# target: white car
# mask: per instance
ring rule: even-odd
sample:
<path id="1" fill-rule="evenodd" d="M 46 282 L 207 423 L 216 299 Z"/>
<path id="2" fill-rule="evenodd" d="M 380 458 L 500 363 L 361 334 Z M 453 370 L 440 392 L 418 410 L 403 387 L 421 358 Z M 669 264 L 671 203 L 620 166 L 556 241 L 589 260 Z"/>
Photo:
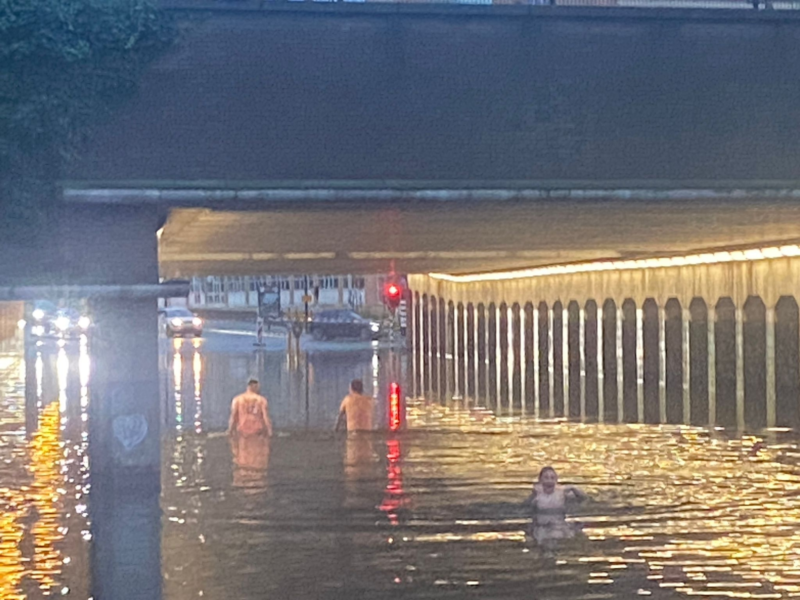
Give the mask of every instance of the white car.
<path id="1" fill-rule="evenodd" d="M 164 320 L 165 332 L 168 337 L 185 337 L 189 335 L 200 337 L 203 333 L 203 321 L 193 313 L 186 308 L 182 307 L 172 307 L 160 310 L 160 312 Z"/>

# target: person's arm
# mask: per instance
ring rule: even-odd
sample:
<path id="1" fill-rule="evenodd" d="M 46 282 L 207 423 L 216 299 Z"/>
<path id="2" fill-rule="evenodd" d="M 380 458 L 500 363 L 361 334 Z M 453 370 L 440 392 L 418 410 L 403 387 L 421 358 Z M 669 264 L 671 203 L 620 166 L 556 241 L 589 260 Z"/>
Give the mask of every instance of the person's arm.
<path id="1" fill-rule="evenodd" d="M 238 397 L 233 399 L 231 406 L 231 411 L 230 415 L 228 428 L 227 433 L 230 435 L 234 434 L 236 430 L 236 425 L 238 418 Z"/>
<path id="2" fill-rule="evenodd" d="M 346 396 L 341 403 L 339 413 L 335 424 L 334 431 L 337 432 L 343 429 L 347 430 L 346 429 L 346 412 L 347 402 L 348 398 Z"/>
<path id="3" fill-rule="evenodd" d="M 565 494 L 571 494 L 573 498 L 579 502 L 585 501 L 588 497 L 581 489 L 576 486 L 571 485 L 566 487 Z"/>
<path id="4" fill-rule="evenodd" d="M 272 437 L 273 433 L 273 429 L 271 420 L 269 416 L 268 406 L 268 402 L 266 398 L 264 398 L 263 409 L 263 418 L 265 425 L 268 437 Z"/>

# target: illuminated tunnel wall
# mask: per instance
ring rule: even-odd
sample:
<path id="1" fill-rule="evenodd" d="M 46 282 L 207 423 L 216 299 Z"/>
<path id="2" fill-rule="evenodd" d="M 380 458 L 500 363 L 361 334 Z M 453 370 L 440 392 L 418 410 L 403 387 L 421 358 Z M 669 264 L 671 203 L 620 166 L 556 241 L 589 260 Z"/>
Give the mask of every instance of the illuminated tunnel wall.
<path id="1" fill-rule="evenodd" d="M 800 332 L 796 294 L 800 280 L 800 249 L 793 245 L 777 248 L 614 263 L 592 263 L 524 273 L 465 276 L 417 275 L 410 278 L 413 302 L 411 325 L 413 394 L 443 400 L 458 400 L 471 407 L 488 407 L 498 414 L 613 422 L 670 423 L 758 430 L 769 427 L 795 427 L 800 425 Z"/>

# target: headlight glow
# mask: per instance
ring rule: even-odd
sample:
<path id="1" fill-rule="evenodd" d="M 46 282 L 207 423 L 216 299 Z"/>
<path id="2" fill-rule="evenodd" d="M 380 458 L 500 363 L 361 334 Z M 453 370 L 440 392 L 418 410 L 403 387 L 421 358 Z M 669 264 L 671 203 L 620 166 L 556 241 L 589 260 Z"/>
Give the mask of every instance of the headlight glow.
<path id="1" fill-rule="evenodd" d="M 371 331 L 374 332 L 378 332 L 380 328 L 380 325 L 377 323 L 371 323 L 370 326 Z"/>
<path id="2" fill-rule="evenodd" d="M 182 323 L 181 319 L 177 318 L 173 318 L 171 321 L 171 324 L 176 327 L 180 327 L 182 324 Z"/>
<path id="3" fill-rule="evenodd" d="M 33 318 L 36 320 L 41 320 L 44 318 L 45 314 L 43 310 L 41 309 L 35 309 L 32 314 Z"/>
<path id="4" fill-rule="evenodd" d="M 196 317 L 194 317 L 192 321 L 193 325 L 198 327 L 202 325 L 202 321 L 200 318 Z"/>
<path id="5" fill-rule="evenodd" d="M 78 324 L 80 328 L 85 330 L 88 329 L 91 323 L 89 317 L 85 316 L 81 316 L 78 321 Z"/>
<path id="6" fill-rule="evenodd" d="M 21 330 L 25 329 L 25 328 L 27 324 L 25 320 L 24 319 L 20 319 L 17 324 L 18 328 Z"/>
<path id="7" fill-rule="evenodd" d="M 44 327 L 40 325 L 39 325 L 31 327 L 31 331 L 32 335 L 37 336 L 43 336 L 44 334 Z"/>
<path id="8" fill-rule="evenodd" d="M 56 319 L 55 324 L 57 328 L 61 331 L 65 331 L 69 329 L 70 325 L 70 319 L 65 316 L 61 316 Z"/>

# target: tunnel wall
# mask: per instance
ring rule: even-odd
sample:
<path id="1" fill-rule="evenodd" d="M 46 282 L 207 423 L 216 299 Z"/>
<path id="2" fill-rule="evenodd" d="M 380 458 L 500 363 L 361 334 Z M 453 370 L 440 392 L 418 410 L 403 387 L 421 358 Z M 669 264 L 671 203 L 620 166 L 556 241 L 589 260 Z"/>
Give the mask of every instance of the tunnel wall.
<path id="1" fill-rule="evenodd" d="M 68 180 L 245 182 L 287 180 L 590 180 L 786 180 L 799 178 L 800 105 L 796 86 L 800 76 L 800 18 L 786 11 L 727 11 L 491 6 L 273 4 L 257 10 L 207 9 L 175 11 L 182 31 L 175 48 L 146 73 L 137 97 L 94 133 L 82 157 L 67 173 Z"/>
<path id="2" fill-rule="evenodd" d="M 488 407 L 496 413 L 594 421 L 692 425 L 758 431 L 800 426 L 800 334 L 796 293 L 800 263 L 795 246 L 782 248 L 793 257 L 765 258 L 751 251 L 738 262 L 701 264 L 524 277 L 502 281 L 448 281 L 439 276 L 411 275 L 412 302 L 411 317 L 415 325 L 431 306 L 445 301 L 458 304 L 469 315 L 473 306 L 488 306 L 483 330 L 491 330 L 517 313 L 525 316 L 513 320 L 510 335 L 496 338 L 463 328 L 469 350 L 480 358 L 466 378 L 492 377 L 487 389 L 471 393 L 468 385 L 449 385 L 433 390 L 424 374 L 427 365 L 439 362 L 438 373 L 454 371 L 453 354 L 461 352 L 428 329 L 412 327 L 411 352 L 423 356 L 413 362 L 413 394 L 441 401 L 458 401 L 470 408 Z M 507 391 L 517 381 L 525 383 L 517 396 Z M 523 336 L 531 339 L 522 346 L 515 341 Z M 429 338 L 432 343 L 423 348 L 419 341 Z"/>

